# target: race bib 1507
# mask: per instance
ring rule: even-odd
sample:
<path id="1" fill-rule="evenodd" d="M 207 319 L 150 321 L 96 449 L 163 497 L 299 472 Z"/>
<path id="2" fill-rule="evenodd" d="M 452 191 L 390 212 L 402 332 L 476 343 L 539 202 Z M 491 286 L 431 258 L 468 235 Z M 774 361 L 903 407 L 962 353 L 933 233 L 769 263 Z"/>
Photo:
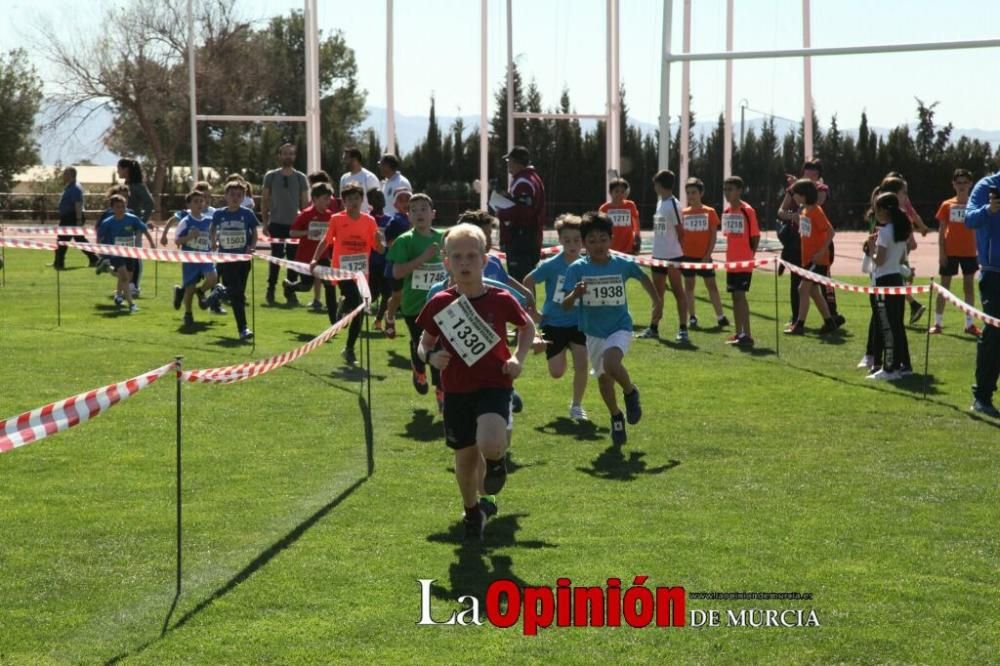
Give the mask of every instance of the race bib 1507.
<path id="1" fill-rule="evenodd" d="M 457 354 L 467 366 L 471 366 L 487 354 L 500 342 L 500 338 L 492 328 L 483 320 L 464 294 L 434 316 L 434 321 Z"/>
<path id="2" fill-rule="evenodd" d="M 584 306 L 621 306 L 626 304 L 625 285 L 620 275 L 608 275 L 604 276 L 585 277 L 587 288 L 583 295 L 582 301 Z"/>

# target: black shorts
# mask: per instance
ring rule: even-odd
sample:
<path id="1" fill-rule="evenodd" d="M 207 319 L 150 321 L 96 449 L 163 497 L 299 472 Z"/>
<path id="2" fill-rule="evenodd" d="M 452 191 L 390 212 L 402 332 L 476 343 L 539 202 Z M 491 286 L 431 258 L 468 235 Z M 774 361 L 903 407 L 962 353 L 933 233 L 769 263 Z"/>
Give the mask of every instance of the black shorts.
<path id="1" fill-rule="evenodd" d="M 477 442 L 477 419 L 482 414 L 496 414 L 502 417 L 505 423 L 509 422 L 512 389 L 494 388 L 484 388 L 470 393 L 445 393 L 443 409 L 446 443 L 449 448 L 457 450 L 475 446 Z"/>
<path id="2" fill-rule="evenodd" d="M 830 273 L 830 267 L 827 265 L 821 265 L 811 264 L 803 268 L 820 276 L 829 277 Z M 801 280 L 812 282 L 807 278 L 803 276 Z"/>
<path id="3" fill-rule="evenodd" d="M 716 278 L 715 269 L 691 269 L 681 268 L 681 272 L 684 277 L 690 277 L 699 276 L 705 278 Z M 701 258 L 699 258 L 684 256 L 679 261 L 693 263 L 704 263 Z"/>
<path id="4" fill-rule="evenodd" d="M 659 274 L 667 274 L 670 269 L 668 267 L 654 266 L 650 267 L 652 273 Z M 666 260 L 671 261 L 679 262 L 685 259 L 681 256 L 680 256 L 672 258 Z"/>
<path id="5" fill-rule="evenodd" d="M 976 257 L 962 257 L 948 256 L 946 264 L 941 265 L 939 273 L 942 276 L 954 276 L 958 274 L 959 267 L 961 267 L 961 271 L 963 275 L 973 275 L 979 270 L 979 265 Z"/>
<path id="6" fill-rule="evenodd" d="M 134 274 L 138 268 L 139 263 L 139 259 L 117 256 L 109 256 L 108 259 L 113 270 L 117 273 L 119 267 L 123 266 L 130 272 Z"/>
<path id="7" fill-rule="evenodd" d="M 586 335 L 576 327 L 541 326 L 541 328 L 544 339 L 548 341 L 546 347 L 546 359 L 550 359 L 559 354 L 572 343 L 586 347 Z"/>
<path id="8" fill-rule="evenodd" d="M 749 272 L 742 273 L 727 272 L 726 280 L 727 292 L 731 293 L 736 292 L 749 292 L 753 273 Z"/>

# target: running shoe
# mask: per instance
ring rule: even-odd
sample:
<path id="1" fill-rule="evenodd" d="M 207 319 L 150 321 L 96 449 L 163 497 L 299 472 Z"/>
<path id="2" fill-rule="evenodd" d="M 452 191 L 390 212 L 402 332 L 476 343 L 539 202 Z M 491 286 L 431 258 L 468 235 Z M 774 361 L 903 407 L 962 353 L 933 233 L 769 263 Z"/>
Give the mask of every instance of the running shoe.
<path id="1" fill-rule="evenodd" d="M 121 307 L 125 302 L 124 297 L 117 293 L 115 293 L 113 299 L 116 306 Z"/>
<path id="2" fill-rule="evenodd" d="M 493 495 L 499 492 L 504 486 L 507 478 L 506 455 L 497 460 L 493 461 L 486 459 L 486 469 L 483 486 L 487 494 Z"/>
<path id="3" fill-rule="evenodd" d="M 981 330 L 974 324 L 970 324 L 963 330 L 968 334 L 977 337 L 981 337 Z"/>
<path id="4" fill-rule="evenodd" d="M 498 514 L 498 505 L 496 501 L 496 497 L 493 495 L 489 495 L 480 497 L 479 504 L 480 512 L 485 515 L 487 519 L 492 518 Z"/>
<path id="5" fill-rule="evenodd" d="M 747 335 L 742 335 L 736 343 L 737 346 L 743 348 L 750 348 L 754 347 L 755 343 L 754 339 Z"/>
<path id="6" fill-rule="evenodd" d="M 717 323 L 718 327 L 726 327 L 730 326 L 730 322 L 726 316 L 722 316 L 717 319 Z"/>
<path id="7" fill-rule="evenodd" d="M 689 334 L 687 329 L 680 329 L 676 335 L 675 340 L 680 343 L 689 343 Z"/>
<path id="8" fill-rule="evenodd" d="M 570 406 L 569 415 L 570 419 L 579 422 L 586 422 L 590 420 L 586 412 L 582 406 L 578 404 L 574 404 Z"/>
<path id="9" fill-rule="evenodd" d="M 858 363 L 855 367 L 860 368 L 871 369 L 874 363 L 874 358 L 869 355 L 865 355 Z"/>
<path id="10" fill-rule="evenodd" d="M 395 339 L 396 335 L 395 321 L 387 319 L 385 323 L 385 327 L 384 332 L 386 337 L 390 339 Z"/>
<path id="11" fill-rule="evenodd" d="M 179 310 L 183 301 L 184 289 L 179 285 L 174 285 L 173 290 L 173 306 L 175 310 Z"/>
<path id="12" fill-rule="evenodd" d="M 914 324 L 918 322 L 926 311 L 926 307 L 922 304 L 916 302 L 915 306 L 911 306 L 911 313 L 909 323 Z"/>
<path id="13" fill-rule="evenodd" d="M 518 413 L 522 412 L 524 407 L 523 400 L 519 393 L 514 389 L 512 389 L 511 400 L 511 408 L 513 413 Z"/>
<path id="14" fill-rule="evenodd" d="M 412 382 L 414 387 L 418 394 L 425 395 L 428 393 L 429 389 L 426 372 L 418 372 L 414 369 L 412 369 Z"/>
<path id="15" fill-rule="evenodd" d="M 318 299 L 313 299 L 310 304 L 310 308 L 315 312 L 321 312 L 325 311 L 325 305 Z"/>
<path id="16" fill-rule="evenodd" d="M 268 305 L 274 305 L 276 301 L 275 298 L 275 291 L 274 287 L 269 287 L 266 292 L 265 296 L 265 300 Z"/>
<path id="17" fill-rule="evenodd" d="M 486 514 L 480 508 L 472 513 L 467 513 L 463 519 L 464 527 L 465 542 L 475 542 L 482 541 L 487 518 Z"/>
<path id="18" fill-rule="evenodd" d="M 341 355 L 345 362 L 350 365 L 354 366 L 357 362 L 355 351 L 351 348 L 346 348 L 342 351 Z"/>
<path id="19" fill-rule="evenodd" d="M 245 342 L 253 339 L 254 334 L 253 331 L 248 328 L 244 328 L 239 335 L 240 340 Z"/>
<path id="20" fill-rule="evenodd" d="M 436 388 L 435 392 L 436 400 L 438 408 L 439 413 L 443 413 L 444 409 L 444 405 L 445 399 L 443 390 L 440 388 Z"/>
<path id="21" fill-rule="evenodd" d="M 738 344 L 741 336 L 737 334 L 732 335 L 725 339 L 725 343 L 730 345 L 734 345 Z"/>
<path id="22" fill-rule="evenodd" d="M 975 399 L 973 404 L 970 409 L 975 412 L 980 413 L 993 418 L 1000 418 L 1000 412 L 991 402 Z"/>
<path id="23" fill-rule="evenodd" d="M 623 394 L 626 411 L 626 418 L 628 423 L 633 425 L 638 423 L 641 419 L 642 415 L 642 411 L 639 391 L 637 387 L 633 385 L 633 392 Z"/>
<path id="24" fill-rule="evenodd" d="M 658 330 L 651 327 L 648 327 L 636 336 L 637 338 L 642 339 L 659 339 Z"/>
<path id="25" fill-rule="evenodd" d="M 194 318 L 192 313 L 186 312 L 184 315 L 183 322 L 185 327 L 193 326 L 195 322 Z"/>
<path id="26" fill-rule="evenodd" d="M 625 425 L 625 417 L 621 412 L 616 415 L 612 415 L 611 420 L 611 437 L 613 445 L 617 446 L 621 446 L 627 441 L 627 437 Z"/>
<path id="27" fill-rule="evenodd" d="M 697 328 L 699 324 L 698 318 L 693 315 L 689 317 L 688 324 L 689 328 Z"/>
<path id="28" fill-rule="evenodd" d="M 382 319 L 378 318 L 374 320 L 373 325 L 373 329 L 376 331 L 382 331 L 383 327 L 383 324 Z"/>
<path id="29" fill-rule="evenodd" d="M 138 306 L 134 303 L 129 306 L 129 315 L 134 314 L 138 312 L 139 310 Z"/>
<path id="30" fill-rule="evenodd" d="M 943 334 L 943 326 L 939 324 L 935 324 L 928 330 L 928 334 L 933 335 Z"/>
<path id="31" fill-rule="evenodd" d="M 900 379 L 901 375 L 895 371 L 886 370 L 884 367 L 866 376 L 866 379 L 876 381 L 892 381 Z"/>
<path id="32" fill-rule="evenodd" d="M 805 328 L 804 323 L 800 321 L 797 321 L 789 325 L 784 328 L 783 333 L 789 335 L 796 335 L 800 336 L 805 334 Z M 823 329 L 821 329 L 820 333 L 824 333 Z M 826 326 L 824 323 L 824 329 Z"/>

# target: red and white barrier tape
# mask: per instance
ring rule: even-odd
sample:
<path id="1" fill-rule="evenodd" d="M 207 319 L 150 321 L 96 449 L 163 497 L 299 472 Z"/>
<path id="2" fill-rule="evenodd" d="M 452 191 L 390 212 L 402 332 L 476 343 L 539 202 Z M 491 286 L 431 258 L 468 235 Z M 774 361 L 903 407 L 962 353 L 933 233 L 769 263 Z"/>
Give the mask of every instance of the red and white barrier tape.
<path id="1" fill-rule="evenodd" d="M 61 241 L 60 244 L 102 255 L 122 256 L 123 257 L 182 263 L 225 263 L 250 261 L 252 255 L 248 254 L 212 252 L 195 252 L 179 250 L 168 250 L 99 244 L 83 243 L 72 241 Z"/>
<path id="2" fill-rule="evenodd" d="M 728 271 L 752 269 L 774 263 L 775 259 L 757 259 L 733 262 L 686 262 L 662 260 L 649 257 L 632 255 L 611 250 L 611 253 L 616 256 L 633 261 L 641 265 L 653 267 L 670 267 L 699 270 L 717 270 Z"/>
<path id="3" fill-rule="evenodd" d="M 810 281 L 846 291 L 876 295 L 905 295 L 910 294 L 915 295 L 928 293 L 931 289 L 930 285 L 907 286 L 901 287 L 879 287 L 858 285 L 841 282 L 815 273 L 780 259 L 778 261 L 792 272 Z"/>
<path id="4" fill-rule="evenodd" d="M 284 266 L 305 275 L 313 275 L 318 279 L 334 283 L 346 280 L 353 280 L 358 284 L 359 292 L 364 300 L 371 300 L 370 288 L 367 279 L 363 273 L 322 266 L 317 266 L 314 273 L 310 269 L 309 264 L 267 255 L 257 255 L 261 259 L 279 265 Z"/>
<path id="5" fill-rule="evenodd" d="M 281 367 L 316 349 L 350 324 L 350 322 L 362 312 L 365 306 L 363 303 L 353 310 L 318 336 L 299 348 L 264 360 L 231 366 L 206 369 L 200 369 L 182 372 L 181 376 L 183 380 L 190 382 L 225 384 L 230 384 L 251 379 Z"/>
<path id="6" fill-rule="evenodd" d="M 49 243 L 38 241 L 4 238 L 0 238 L 0 246 L 27 249 L 50 250 L 56 250 L 58 246 L 54 243 Z"/>
<path id="7" fill-rule="evenodd" d="M 267 236 L 259 236 L 257 241 L 263 241 L 264 243 L 285 244 L 299 244 L 302 238 L 275 238 Z"/>
<path id="8" fill-rule="evenodd" d="M 1000 319 L 991 316 L 969 305 L 952 292 L 935 282 L 932 286 L 942 297 L 960 310 L 969 315 L 979 319 L 987 325 L 1000 328 Z"/>
<path id="9" fill-rule="evenodd" d="M 95 231 L 92 227 L 68 226 L 55 226 L 48 225 L 44 226 L 4 226 L 0 227 L 0 233 L 7 235 L 63 235 L 67 236 L 90 235 Z"/>
<path id="10" fill-rule="evenodd" d="M 176 368 L 176 362 L 171 362 L 166 365 L 125 381 L 109 385 L 11 417 L 0 422 L 0 453 L 37 441 L 94 418 L 112 406 L 128 398 Z"/>

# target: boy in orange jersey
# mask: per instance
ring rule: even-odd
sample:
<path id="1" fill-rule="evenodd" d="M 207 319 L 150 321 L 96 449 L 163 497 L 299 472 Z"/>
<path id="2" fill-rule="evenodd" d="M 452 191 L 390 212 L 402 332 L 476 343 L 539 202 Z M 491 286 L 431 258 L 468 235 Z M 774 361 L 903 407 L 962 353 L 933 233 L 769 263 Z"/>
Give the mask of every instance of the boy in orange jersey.
<path id="1" fill-rule="evenodd" d="M 630 190 L 630 185 L 625 179 L 615 178 L 610 181 L 609 186 L 610 201 L 601 205 L 599 211 L 607 215 L 612 221 L 614 225 L 611 250 L 631 254 L 637 254 L 641 246 L 639 218 L 639 212 L 634 201 L 627 198 Z"/>
<path id="2" fill-rule="evenodd" d="M 345 210 L 333 215 L 325 235 L 316 248 L 310 267 L 315 270 L 328 247 L 333 247 L 332 267 L 363 273 L 367 279 L 369 272 L 369 259 L 371 251 L 384 252 L 384 242 L 382 233 L 373 217 L 361 211 L 366 191 L 359 185 L 350 183 L 340 192 Z M 352 366 L 356 363 L 355 344 L 359 336 L 362 321 L 361 317 L 356 317 L 350 324 L 347 343 L 342 355 L 345 361 Z M 339 282 L 344 299 L 344 313 L 356 308 L 362 301 L 357 284 L 350 279 Z"/>
<path id="3" fill-rule="evenodd" d="M 953 173 L 952 184 L 956 195 L 941 204 L 935 216 L 939 223 L 939 256 L 941 285 L 946 289 L 950 289 L 952 277 L 958 274 L 959 266 L 962 271 L 965 303 L 975 307 L 975 275 L 979 267 L 975 232 L 964 225 L 965 211 L 973 181 L 971 172 L 960 168 Z M 941 334 L 945 301 L 943 296 L 939 295 L 936 302 L 935 323 L 930 330 L 930 334 Z M 976 336 L 980 336 L 980 331 L 969 314 L 965 314 L 965 332 Z"/>
<path id="4" fill-rule="evenodd" d="M 744 188 L 744 181 L 736 175 L 724 179 L 724 194 L 727 204 L 723 212 L 721 223 L 722 231 L 727 240 L 726 255 L 726 262 L 736 262 L 753 261 L 760 238 L 759 227 L 755 211 L 751 205 L 741 199 Z M 742 268 L 727 271 L 727 291 L 732 294 L 734 318 L 737 330 L 735 334 L 726 339 L 726 343 L 742 347 L 751 348 L 754 344 L 750 329 L 749 306 L 747 296 L 752 279 L 753 268 Z"/>
<path id="5" fill-rule="evenodd" d="M 683 209 L 681 225 L 683 229 L 683 234 L 680 240 L 684 255 L 681 261 L 695 263 L 708 263 L 712 261 L 712 256 L 717 240 L 720 223 L 717 213 L 712 207 L 703 205 L 704 182 L 697 178 L 689 178 L 685 186 L 686 197 L 689 205 Z M 689 327 L 698 327 L 698 320 L 695 313 L 695 303 L 694 292 L 696 284 L 696 275 L 702 277 L 709 294 L 719 327 L 729 326 L 729 322 L 724 313 L 714 270 L 710 269 L 699 270 L 681 268 L 684 281 L 684 288 L 688 305 Z"/>
<path id="6" fill-rule="evenodd" d="M 822 276 L 829 277 L 831 258 L 830 248 L 835 232 L 822 209 L 818 204 L 818 188 L 812 180 L 804 178 L 795 182 L 790 190 L 794 202 L 800 206 L 799 228 L 801 248 L 801 260 L 805 269 Z M 828 303 L 818 283 L 803 278 L 799 288 L 799 304 L 797 320 L 784 329 L 785 334 L 802 335 L 805 331 L 805 321 L 808 314 L 810 298 L 815 302 L 824 320 L 824 324 L 820 330 L 821 334 L 831 333 L 840 327 L 839 321 L 832 316 Z"/>

